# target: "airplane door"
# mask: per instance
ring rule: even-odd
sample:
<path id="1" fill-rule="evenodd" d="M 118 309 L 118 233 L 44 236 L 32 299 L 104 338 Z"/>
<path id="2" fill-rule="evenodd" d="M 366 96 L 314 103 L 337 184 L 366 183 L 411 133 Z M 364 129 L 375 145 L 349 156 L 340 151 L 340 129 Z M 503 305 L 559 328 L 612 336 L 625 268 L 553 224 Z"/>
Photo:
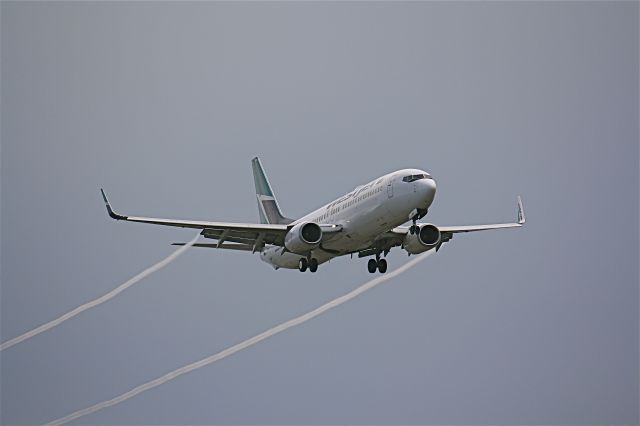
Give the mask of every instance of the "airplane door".
<path id="1" fill-rule="evenodd" d="M 393 196 L 393 180 L 392 178 L 388 181 L 387 186 L 387 190 L 388 198 L 392 198 Z"/>

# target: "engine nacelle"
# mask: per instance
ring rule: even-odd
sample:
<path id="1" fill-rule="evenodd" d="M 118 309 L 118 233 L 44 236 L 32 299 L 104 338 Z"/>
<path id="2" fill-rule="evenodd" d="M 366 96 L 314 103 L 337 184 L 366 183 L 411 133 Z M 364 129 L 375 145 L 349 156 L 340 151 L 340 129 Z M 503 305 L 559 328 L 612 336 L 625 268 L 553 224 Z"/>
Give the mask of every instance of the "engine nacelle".
<path id="1" fill-rule="evenodd" d="M 433 224 L 424 224 L 419 226 L 418 232 L 413 234 L 409 233 L 406 235 L 403 243 L 403 247 L 409 254 L 418 254 L 427 251 L 436 247 L 441 243 L 441 234 L 439 229 Z"/>
<path id="2" fill-rule="evenodd" d="M 296 225 L 286 234 L 284 244 L 288 251 L 299 254 L 306 254 L 311 250 L 319 246 L 322 238 L 322 230 L 318 224 L 311 222 L 303 222 Z"/>

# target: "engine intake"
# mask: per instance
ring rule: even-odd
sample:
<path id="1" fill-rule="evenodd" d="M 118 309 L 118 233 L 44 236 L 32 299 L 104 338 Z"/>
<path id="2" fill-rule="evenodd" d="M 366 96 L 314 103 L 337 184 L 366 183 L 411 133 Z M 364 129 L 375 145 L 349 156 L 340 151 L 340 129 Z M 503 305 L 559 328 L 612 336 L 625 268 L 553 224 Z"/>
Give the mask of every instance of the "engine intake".
<path id="1" fill-rule="evenodd" d="M 322 239 L 322 230 L 318 224 L 311 222 L 303 222 L 296 225 L 286 234 L 284 244 L 288 251 L 298 254 L 305 254 L 319 245 Z"/>
<path id="2" fill-rule="evenodd" d="M 425 224 L 419 226 L 418 232 L 413 234 L 407 233 L 404 240 L 403 246 L 406 251 L 411 254 L 416 254 L 424 252 L 437 247 L 441 241 L 441 232 L 434 224 Z"/>

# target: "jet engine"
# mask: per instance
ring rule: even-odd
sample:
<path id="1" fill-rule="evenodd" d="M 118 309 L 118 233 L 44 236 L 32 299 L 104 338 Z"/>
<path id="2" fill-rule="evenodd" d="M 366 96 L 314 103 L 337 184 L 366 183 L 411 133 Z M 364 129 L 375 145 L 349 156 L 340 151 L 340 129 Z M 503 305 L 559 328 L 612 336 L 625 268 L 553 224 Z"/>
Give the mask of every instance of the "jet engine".
<path id="1" fill-rule="evenodd" d="M 434 224 L 421 224 L 417 233 L 407 233 L 403 243 L 403 247 L 409 254 L 416 254 L 424 252 L 437 247 L 441 242 L 441 232 Z"/>
<path id="2" fill-rule="evenodd" d="M 284 244 L 287 250 L 293 253 L 300 254 L 306 254 L 311 250 L 319 246 L 322 238 L 322 230 L 318 224 L 311 222 L 303 222 L 297 224 L 286 234 Z"/>

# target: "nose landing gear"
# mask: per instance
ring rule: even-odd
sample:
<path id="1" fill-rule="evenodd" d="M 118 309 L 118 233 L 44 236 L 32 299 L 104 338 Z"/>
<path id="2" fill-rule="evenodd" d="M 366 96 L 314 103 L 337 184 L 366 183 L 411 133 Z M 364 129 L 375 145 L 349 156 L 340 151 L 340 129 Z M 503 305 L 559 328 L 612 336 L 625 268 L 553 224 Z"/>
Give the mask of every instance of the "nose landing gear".
<path id="1" fill-rule="evenodd" d="M 428 209 L 423 209 L 417 208 L 419 209 L 416 209 L 411 213 L 416 212 L 414 213 L 416 214 L 411 217 L 412 222 L 412 226 L 409 229 L 409 233 L 412 235 L 418 233 L 419 229 L 416 223 L 417 220 L 422 218 L 423 217 L 428 213 Z"/>
<path id="2" fill-rule="evenodd" d="M 412 235 L 418 232 L 418 228 L 416 224 L 417 219 L 417 215 L 412 218 L 412 225 L 409 229 L 409 233 Z"/>

